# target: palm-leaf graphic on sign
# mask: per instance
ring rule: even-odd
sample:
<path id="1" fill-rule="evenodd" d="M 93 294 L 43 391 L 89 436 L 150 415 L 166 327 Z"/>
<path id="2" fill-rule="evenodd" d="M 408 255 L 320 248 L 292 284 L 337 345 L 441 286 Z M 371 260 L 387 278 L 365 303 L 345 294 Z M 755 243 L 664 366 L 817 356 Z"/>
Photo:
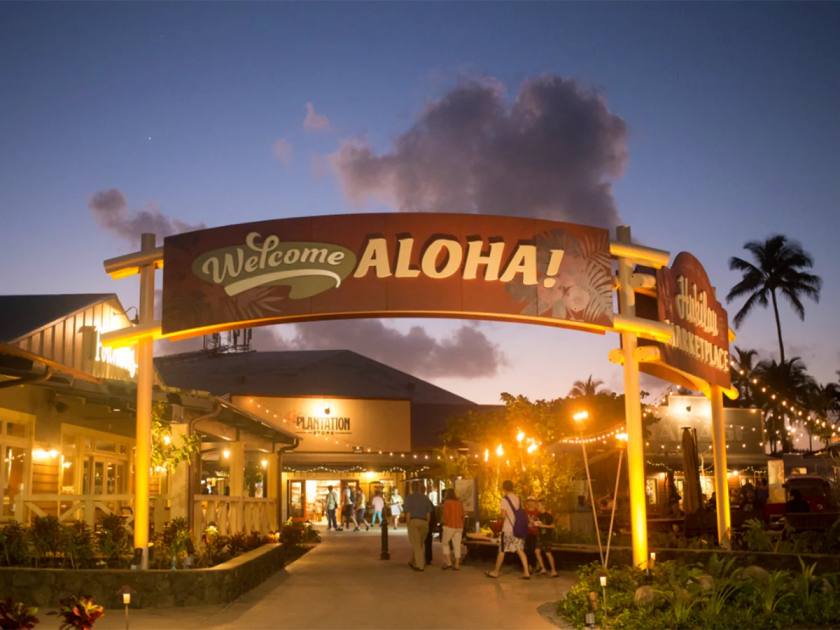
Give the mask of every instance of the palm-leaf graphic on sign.
<path id="1" fill-rule="evenodd" d="M 523 303 L 521 313 L 529 315 L 590 323 L 600 325 L 610 325 L 612 317 L 612 294 L 611 259 L 609 254 L 607 234 L 587 234 L 580 237 L 570 234 L 561 227 L 538 235 L 536 239 L 537 249 L 538 281 L 537 286 L 526 286 L 520 282 L 508 284 L 507 291 L 518 301 Z M 557 275 L 546 276 L 552 251 L 562 250 L 564 254 Z"/>
<path id="2" fill-rule="evenodd" d="M 255 319 L 285 314 L 284 306 L 288 303 L 286 297 L 282 294 L 289 289 L 268 286 L 254 288 L 229 299 L 224 302 L 230 318 L 235 321 Z"/>

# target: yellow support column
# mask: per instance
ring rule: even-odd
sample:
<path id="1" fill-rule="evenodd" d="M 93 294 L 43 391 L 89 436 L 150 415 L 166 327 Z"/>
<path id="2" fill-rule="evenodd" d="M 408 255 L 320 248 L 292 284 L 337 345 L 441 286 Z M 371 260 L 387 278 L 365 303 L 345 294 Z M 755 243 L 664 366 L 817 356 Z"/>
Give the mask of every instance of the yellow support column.
<path id="1" fill-rule="evenodd" d="M 714 467 L 714 484 L 716 499 L 716 513 L 717 519 L 718 541 L 721 546 L 728 548 L 730 543 L 731 522 L 728 481 L 727 474 L 727 463 L 726 440 L 724 419 L 723 392 L 719 386 L 712 385 L 710 389 Z"/>
<path id="2" fill-rule="evenodd" d="M 134 549 L 141 549 L 141 569 L 148 569 L 149 517 L 149 486 L 151 459 L 152 401 L 153 372 L 153 339 L 147 336 L 140 339 L 137 343 L 137 379 L 136 422 L 135 473 L 134 518 Z M 154 280 L 155 268 L 154 264 L 144 264 L 140 270 L 140 287 L 139 318 L 141 326 L 154 322 Z M 141 253 L 154 251 L 156 238 L 154 234 L 143 233 L 141 237 Z"/>
<path id="3" fill-rule="evenodd" d="M 635 566 L 644 569 L 648 564 L 648 551 L 646 509 L 644 444 L 641 410 L 639 368 L 636 354 L 637 342 L 637 333 L 626 330 L 621 332 L 624 376 L 624 386 L 627 442 L 627 458 L 631 515 L 632 543 L 633 562 Z M 635 292 L 631 283 L 633 263 L 625 258 L 618 258 L 619 299 L 621 315 L 627 317 L 635 317 Z M 617 229 L 617 242 L 631 245 L 630 227 L 620 225 Z"/>

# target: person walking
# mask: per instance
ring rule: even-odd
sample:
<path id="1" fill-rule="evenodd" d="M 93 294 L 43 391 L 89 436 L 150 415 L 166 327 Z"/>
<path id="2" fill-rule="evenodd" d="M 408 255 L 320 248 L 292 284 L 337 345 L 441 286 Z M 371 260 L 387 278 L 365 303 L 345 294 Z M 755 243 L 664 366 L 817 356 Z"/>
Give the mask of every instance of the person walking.
<path id="1" fill-rule="evenodd" d="M 382 514 L 385 504 L 384 498 L 382 497 L 381 490 L 377 490 L 371 501 L 371 505 L 373 510 L 373 514 L 371 520 L 370 525 L 375 526 L 378 522 L 381 529 L 383 520 Z"/>
<path id="2" fill-rule="evenodd" d="M 544 556 L 550 566 L 550 577 L 554 578 L 559 577 L 556 569 L 554 557 L 552 551 L 552 547 L 555 537 L 555 527 L 553 515 L 545 508 L 544 502 L 540 500 L 537 504 L 539 513 L 535 524 L 539 529 L 535 553 L 539 569 L 536 575 L 544 575 L 547 571 L 545 564 Z"/>
<path id="3" fill-rule="evenodd" d="M 496 562 L 494 570 L 486 572 L 486 576 L 492 578 L 498 578 L 504 560 L 507 553 L 514 553 L 519 557 L 523 570 L 522 579 L 531 579 L 527 559 L 524 552 L 524 537 L 527 533 L 527 516 L 525 523 L 525 532 L 519 532 L 520 536 L 515 535 L 516 531 L 517 515 L 522 509 L 521 499 L 515 494 L 512 481 L 506 479 L 502 485 L 503 495 L 500 504 L 500 511 L 503 518 L 503 522 Z"/>
<path id="4" fill-rule="evenodd" d="M 395 531 L 397 529 L 404 502 L 402 497 L 401 497 L 397 488 L 394 488 L 390 498 L 390 506 L 391 516 L 393 520 L 392 527 Z"/>
<path id="5" fill-rule="evenodd" d="M 338 497 L 332 485 L 328 485 L 328 492 L 326 496 L 325 504 L 328 522 L 328 530 L 333 529 L 336 531 L 340 531 L 336 517 L 336 511 L 338 507 Z"/>
<path id="6" fill-rule="evenodd" d="M 408 535 L 412 548 L 413 558 L 408 565 L 415 571 L 423 571 L 425 567 L 425 553 L 424 542 L 429 530 L 429 525 L 434 506 L 423 492 L 419 482 L 411 485 L 411 492 L 404 502 L 406 514 Z"/>
<path id="7" fill-rule="evenodd" d="M 425 561 L 427 565 L 431 565 L 433 560 L 433 538 L 438 529 L 440 520 L 438 517 L 438 507 L 434 505 L 434 502 L 429 495 L 426 495 L 432 503 L 433 507 L 431 514 L 430 513 L 429 528 L 424 543 L 424 547 Z"/>
<path id="8" fill-rule="evenodd" d="M 345 489 L 343 494 L 342 515 L 344 529 L 350 529 L 351 521 L 354 526 L 354 531 L 358 531 L 358 524 L 355 516 L 353 494 L 352 488 L 348 485 Z"/>
<path id="9" fill-rule="evenodd" d="M 442 542 L 444 562 L 442 569 L 449 569 L 460 570 L 461 542 L 464 525 L 465 514 L 462 502 L 458 499 L 453 488 L 449 488 L 445 492 L 442 513 L 443 526 L 442 531 Z M 454 557 L 454 564 L 450 558 Z M 453 548 L 450 550 L 450 543 Z"/>
<path id="10" fill-rule="evenodd" d="M 355 503 L 357 527 L 364 525 L 366 531 L 370 530 L 370 527 L 366 519 L 367 503 L 365 494 L 361 487 L 358 487 L 355 496 Z"/>

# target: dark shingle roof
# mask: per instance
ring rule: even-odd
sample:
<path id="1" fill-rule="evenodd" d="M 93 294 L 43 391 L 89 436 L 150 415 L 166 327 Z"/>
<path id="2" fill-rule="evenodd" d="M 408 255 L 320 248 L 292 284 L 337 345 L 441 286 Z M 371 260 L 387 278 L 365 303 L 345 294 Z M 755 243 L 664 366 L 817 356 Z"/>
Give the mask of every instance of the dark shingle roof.
<path id="1" fill-rule="evenodd" d="M 313 396 L 324 395 L 359 398 L 404 399 L 414 403 L 472 405 L 470 401 L 411 375 L 349 350 L 314 350 L 234 353 L 226 354 L 199 352 L 163 356 L 155 358 L 155 365 L 162 380 L 169 386 L 208 391 L 216 395 L 296 396 Z"/>
<path id="2" fill-rule="evenodd" d="M 116 294 L 55 294 L 51 295 L 0 295 L 0 341 L 6 342 L 14 340 L 54 321 L 92 304 L 111 298 L 116 298 Z"/>

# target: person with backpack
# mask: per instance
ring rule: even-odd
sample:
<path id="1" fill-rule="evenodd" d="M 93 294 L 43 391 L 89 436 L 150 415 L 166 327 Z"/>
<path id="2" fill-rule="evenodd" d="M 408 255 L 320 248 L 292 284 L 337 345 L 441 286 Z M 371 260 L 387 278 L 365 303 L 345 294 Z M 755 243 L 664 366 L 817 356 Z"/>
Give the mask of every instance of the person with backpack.
<path id="1" fill-rule="evenodd" d="M 530 573 L 527 558 L 524 552 L 524 544 L 528 531 L 529 522 L 528 517 L 522 505 L 521 499 L 515 494 L 512 481 L 506 479 L 502 485 L 503 496 L 500 503 L 500 509 L 503 519 L 503 524 L 500 536 L 499 549 L 494 570 L 484 573 L 487 577 L 498 578 L 507 553 L 516 553 L 520 560 L 523 570 L 522 579 L 530 579 Z"/>

